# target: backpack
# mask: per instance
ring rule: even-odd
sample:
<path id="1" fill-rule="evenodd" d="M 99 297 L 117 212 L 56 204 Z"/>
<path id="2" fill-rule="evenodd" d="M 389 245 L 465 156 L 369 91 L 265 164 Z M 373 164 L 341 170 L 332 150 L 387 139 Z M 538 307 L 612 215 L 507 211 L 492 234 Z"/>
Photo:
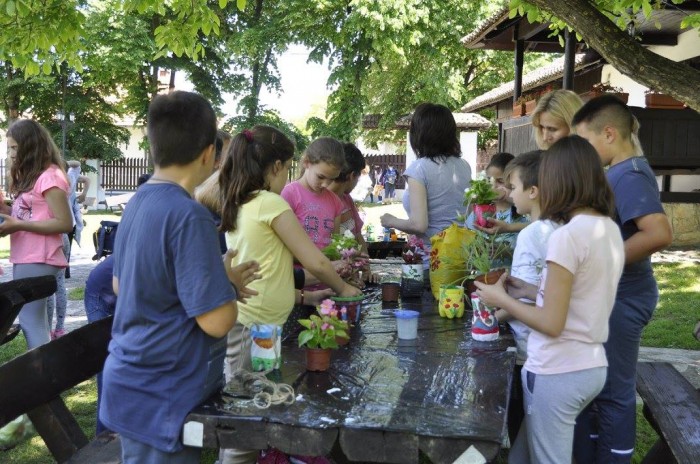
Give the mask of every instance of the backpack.
<path id="1" fill-rule="evenodd" d="M 119 222 L 109 221 L 105 220 L 100 222 L 100 226 L 93 234 L 93 241 L 96 252 L 92 259 L 94 260 L 98 260 L 113 253 L 117 230 Z"/>

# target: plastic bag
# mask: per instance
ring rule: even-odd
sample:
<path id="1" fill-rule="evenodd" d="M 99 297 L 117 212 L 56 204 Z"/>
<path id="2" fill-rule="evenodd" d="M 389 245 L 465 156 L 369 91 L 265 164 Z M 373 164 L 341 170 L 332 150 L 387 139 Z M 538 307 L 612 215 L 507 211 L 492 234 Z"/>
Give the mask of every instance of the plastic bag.
<path id="1" fill-rule="evenodd" d="M 465 246 L 472 242 L 477 234 L 473 231 L 455 224 L 452 224 L 450 227 L 431 237 L 430 266 L 430 282 L 432 294 L 436 300 L 439 300 L 440 294 L 440 286 L 445 285 L 458 284 L 460 279 L 466 276 L 466 259 Z"/>
<path id="2" fill-rule="evenodd" d="M 0 449 L 5 450 L 12 448 L 24 441 L 37 434 L 37 433 L 32 423 L 26 414 L 25 414 L 18 417 L 14 420 L 10 422 L 0 429 Z"/>

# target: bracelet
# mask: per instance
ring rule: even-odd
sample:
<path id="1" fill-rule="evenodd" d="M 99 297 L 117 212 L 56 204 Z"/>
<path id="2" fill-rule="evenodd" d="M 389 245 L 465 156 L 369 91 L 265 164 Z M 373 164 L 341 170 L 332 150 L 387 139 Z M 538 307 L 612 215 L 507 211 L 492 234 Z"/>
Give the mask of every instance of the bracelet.
<path id="1" fill-rule="evenodd" d="M 300 305 L 304 306 L 304 289 L 301 289 L 300 292 Z"/>

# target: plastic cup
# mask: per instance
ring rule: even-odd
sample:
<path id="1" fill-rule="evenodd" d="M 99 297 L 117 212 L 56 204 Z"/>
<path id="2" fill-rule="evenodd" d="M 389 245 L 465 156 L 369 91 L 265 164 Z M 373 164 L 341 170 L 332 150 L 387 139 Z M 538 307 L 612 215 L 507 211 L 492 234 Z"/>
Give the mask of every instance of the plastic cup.
<path id="1" fill-rule="evenodd" d="M 397 324 L 398 338 L 404 340 L 412 340 L 417 338 L 417 330 L 419 313 L 417 311 L 409 310 L 399 310 L 395 312 Z"/>

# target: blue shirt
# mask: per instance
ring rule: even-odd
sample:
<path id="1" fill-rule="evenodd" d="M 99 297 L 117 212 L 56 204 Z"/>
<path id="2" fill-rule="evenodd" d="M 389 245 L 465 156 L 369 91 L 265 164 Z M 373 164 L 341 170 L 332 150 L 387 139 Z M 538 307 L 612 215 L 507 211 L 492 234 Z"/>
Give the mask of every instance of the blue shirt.
<path id="1" fill-rule="evenodd" d="M 639 231 L 634 221 L 636 219 L 651 214 L 664 213 L 660 198 L 658 186 L 655 176 L 645 157 L 632 157 L 610 167 L 607 172 L 607 179 L 613 191 L 615 199 L 616 217 L 614 218 L 621 230 L 622 236 L 625 241 Z M 639 261 L 625 265 L 622 277 L 618 286 L 618 293 L 634 292 L 638 289 L 644 290 L 653 282 L 654 288 L 656 284 L 653 277 L 650 256 Z"/>
<path id="2" fill-rule="evenodd" d="M 180 438 L 185 416 L 222 384 L 225 339 L 213 339 L 200 329 L 195 318 L 235 299 L 236 295 L 227 278 L 219 250 L 217 234 L 211 214 L 178 185 L 167 183 L 143 184 L 132 199 L 121 220 L 114 251 L 114 274 L 119 280 L 119 292 L 108 357 L 105 364 L 103 395 L 100 418 L 108 428 L 167 453 L 182 449 Z"/>
<path id="3" fill-rule="evenodd" d="M 112 306 L 116 304 L 116 296 L 113 290 L 112 284 L 114 256 L 113 255 L 109 255 L 94 268 L 90 273 L 86 282 L 85 288 L 85 292 L 99 297 L 107 304 Z"/>

